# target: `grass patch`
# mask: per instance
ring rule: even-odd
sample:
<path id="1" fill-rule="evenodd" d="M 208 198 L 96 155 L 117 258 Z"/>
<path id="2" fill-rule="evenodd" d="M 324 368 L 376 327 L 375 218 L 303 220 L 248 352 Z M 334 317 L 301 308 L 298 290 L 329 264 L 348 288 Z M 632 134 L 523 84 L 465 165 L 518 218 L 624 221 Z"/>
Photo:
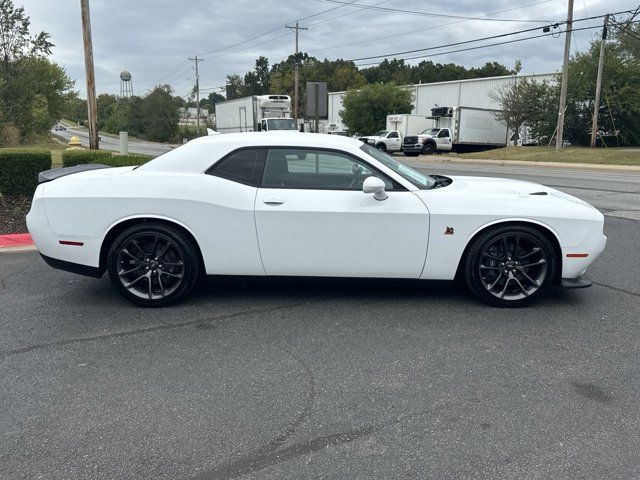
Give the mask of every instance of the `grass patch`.
<path id="1" fill-rule="evenodd" d="M 539 147 L 508 147 L 486 151 L 456 155 L 460 159 L 511 160 L 537 162 L 572 163 L 602 164 L 609 165 L 640 165 L 640 149 L 622 148 L 598 148 L 594 149 L 583 147 L 567 147 L 556 153 L 555 148 Z"/>

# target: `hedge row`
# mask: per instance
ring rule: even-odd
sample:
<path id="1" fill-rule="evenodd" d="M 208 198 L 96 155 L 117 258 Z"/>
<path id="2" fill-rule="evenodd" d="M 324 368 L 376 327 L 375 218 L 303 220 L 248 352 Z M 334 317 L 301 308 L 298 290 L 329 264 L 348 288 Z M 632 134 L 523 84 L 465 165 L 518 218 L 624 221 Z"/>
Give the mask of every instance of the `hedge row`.
<path id="1" fill-rule="evenodd" d="M 51 169 L 51 164 L 52 160 L 50 151 L 43 149 L 0 149 L 0 193 L 6 196 L 15 195 L 32 195 L 38 184 L 38 173 L 42 171 Z"/>
<path id="2" fill-rule="evenodd" d="M 93 150 L 67 150 L 62 153 L 62 159 L 63 167 L 67 167 L 85 164 L 98 163 L 116 167 L 123 166 L 134 166 L 144 164 L 153 157 L 139 154 L 121 155 L 115 155 L 108 151 Z"/>

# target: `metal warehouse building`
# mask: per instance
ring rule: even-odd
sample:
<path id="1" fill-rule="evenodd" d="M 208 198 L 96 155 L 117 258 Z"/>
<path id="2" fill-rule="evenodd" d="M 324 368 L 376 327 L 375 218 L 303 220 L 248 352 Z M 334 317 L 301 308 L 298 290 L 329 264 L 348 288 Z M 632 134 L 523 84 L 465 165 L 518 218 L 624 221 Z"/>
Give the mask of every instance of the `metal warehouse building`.
<path id="1" fill-rule="evenodd" d="M 496 93 L 501 89 L 518 80 L 524 79 L 540 82 L 544 81 L 555 82 L 556 73 L 512 76 L 504 76 L 410 85 L 406 87 L 413 91 L 414 107 L 412 114 L 427 116 L 431 115 L 431 109 L 435 107 L 454 106 L 461 106 L 492 109 L 500 109 L 499 104 L 491 97 L 491 93 Z M 339 113 L 343 108 L 343 99 L 346 92 L 328 92 L 328 130 L 342 130 L 342 122 Z"/>

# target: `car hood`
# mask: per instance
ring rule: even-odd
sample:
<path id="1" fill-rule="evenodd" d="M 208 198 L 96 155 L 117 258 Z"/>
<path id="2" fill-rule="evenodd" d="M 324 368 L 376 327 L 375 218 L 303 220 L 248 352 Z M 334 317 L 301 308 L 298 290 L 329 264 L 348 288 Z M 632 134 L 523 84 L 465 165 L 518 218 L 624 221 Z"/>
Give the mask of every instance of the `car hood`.
<path id="1" fill-rule="evenodd" d="M 450 199 L 451 204 L 460 206 L 460 202 L 466 203 L 474 209 L 481 209 L 486 206 L 512 212 L 516 210 L 524 214 L 534 211 L 545 210 L 552 214 L 558 213 L 557 209 L 565 207 L 574 207 L 570 210 L 581 210 L 590 218 L 601 213 L 596 209 L 586 202 L 573 196 L 549 187 L 532 182 L 502 178 L 459 176 L 448 176 L 452 181 L 451 185 L 433 190 L 423 190 L 418 193 L 426 202 L 433 201 L 436 196 Z"/>

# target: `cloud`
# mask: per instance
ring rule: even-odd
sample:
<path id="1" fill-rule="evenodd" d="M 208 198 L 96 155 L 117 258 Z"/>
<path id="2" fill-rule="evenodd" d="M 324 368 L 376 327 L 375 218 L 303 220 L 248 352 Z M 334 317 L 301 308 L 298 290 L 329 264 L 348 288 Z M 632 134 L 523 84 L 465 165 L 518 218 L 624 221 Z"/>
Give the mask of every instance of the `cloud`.
<path id="1" fill-rule="evenodd" d="M 90 0 L 97 88 L 98 92 L 115 93 L 119 91 L 119 72 L 126 69 L 132 73 L 135 93 L 142 93 L 159 83 L 171 83 L 177 94 L 186 95 L 191 90 L 195 75 L 188 57 L 206 53 L 200 66 L 200 84 L 204 88 L 224 85 L 226 74 L 250 71 L 258 55 L 267 56 L 272 64 L 284 59 L 294 51 L 294 34 L 284 28 L 285 23 L 339 6 L 322 0 L 238 0 L 231 2 L 216 0 L 196 0 L 177 2 L 173 0 Z M 361 9 L 343 6 L 301 22 L 301 26 L 309 26 L 309 30 L 300 33 L 300 49 L 320 58 L 355 58 L 440 45 L 527 28 L 538 24 L 514 22 L 465 21 Z M 76 88 L 84 93 L 85 77 L 79 2 L 60 2 L 37 0 L 17 0 L 31 17 L 33 31 L 43 30 L 51 33 L 55 45 L 53 60 L 62 65 L 76 82 Z M 383 3 L 378 0 L 357 0 L 356 3 L 458 16 L 480 16 L 505 10 L 512 10 L 493 17 L 521 20 L 537 20 L 562 21 L 566 15 L 566 0 L 551 0 L 535 6 L 536 0 L 467 0 L 426 4 L 420 0 L 389 0 Z M 470 67 L 494 60 L 512 67 L 516 59 L 522 59 L 524 72 L 543 73 L 559 70 L 565 38 L 546 37 L 530 41 L 432 57 L 433 62 L 454 62 Z M 603 14 L 607 12 L 635 8 L 634 2 L 627 0 L 584 0 L 575 4 L 575 18 Z M 593 34 L 599 34 L 599 30 L 575 32 L 572 53 L 579 49 L 586 49 Z M 270 33 L 228 49 L 222 49 L 266 32 Z M 590 25 L 600 27 L 602 20 L 591 20 Z"/>

